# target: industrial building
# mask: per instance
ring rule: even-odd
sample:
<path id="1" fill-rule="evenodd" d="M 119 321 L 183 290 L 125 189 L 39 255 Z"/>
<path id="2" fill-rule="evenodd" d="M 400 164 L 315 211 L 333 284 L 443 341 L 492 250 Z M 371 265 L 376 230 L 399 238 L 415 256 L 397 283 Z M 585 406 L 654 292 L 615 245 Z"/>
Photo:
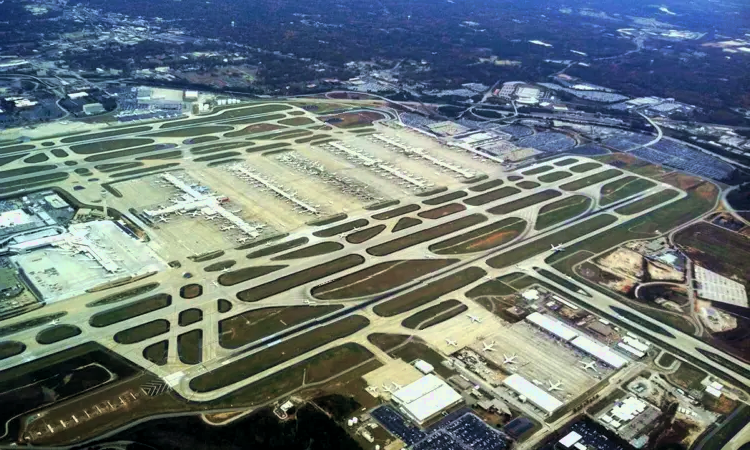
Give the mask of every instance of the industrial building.
<path id="1" fill-rule="evenodd" d="M 518 374 L 513 374 L 503 379 L 503 384 L 515 392 L 521 397 L 546 413 L 550 414 L 554 411 L 562 406 L 563 402 L 554 397 L 542 389 Z"/>
<path id="2" fill-rule="evenodd" d="M 458 404 L 463 400 L 460 394 L 454 390 L 444 381 L 434 375 L 427 375 L 414 382 L 392 393 L 392 399 L 398 406 L 400 410 L 408 417 L 420 425 L 433 418 L 443 411 Z"/>
<path id="3" fill-rule="evenodd" d="M 579 336 L 569 342 L 570 344 L 613 368 L 618 369 L 624 366 L 628 363 L 628 360 L 613 351 L 608 347 L 592 339 L 585 336 Z"/>
<path id="4" fill-rule="evenodd" d="M 537 312 L 529 314 L 526 318 L 527 321 L 545 330 L 564 341 L 569 342 L 578 336 L 578 332 L 577 332 L 560 321 Z"/>

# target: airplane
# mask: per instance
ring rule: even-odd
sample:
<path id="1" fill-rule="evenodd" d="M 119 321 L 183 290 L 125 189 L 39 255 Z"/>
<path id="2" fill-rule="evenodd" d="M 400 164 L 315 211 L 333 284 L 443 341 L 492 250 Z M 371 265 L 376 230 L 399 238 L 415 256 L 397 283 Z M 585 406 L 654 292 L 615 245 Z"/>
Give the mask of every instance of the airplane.
<path id="1" fill-rule="evenodd" d="M 551 246 L 551 250 L 554 252 L 561 252 L 567 250 L 560 244 L 556 245 L 552 244 Z"/>
<path id="2" fill-rule="evenodd" d="M 445 339 L 446 343 L 451 346 L 457 347 L 458 346 L 457 342 L 449 339 Z"/>
<path id="3" fill-rule="evenodd" d="M 467 317 L 470 318 L 471 322 L 477 323 L 481 323 L 482 321 L 481 319 L 477 317 L 470 314 L 467 314 Z"/>
<path id="4" fill-rule="evenodd" d="M 562 391 L 562 383 L 563 382 L 559 381 L 556 383 L 552 383 L 552 382 L 548 380 L 548 391 L 552 392 L 553 391 Z"/>
<path id="5" fill-rule="evenodd" d="M 504 354 L 503 355 L 503 363 L 506 364 L 510 364 L 515 363 L 515 359 L 517 358 L 517 355 L 513 354 L 512 356 L 508 356 Z"/>
<path id="6" fill-rule="evenodd" d="M 188 214 L 192 217 L 196 217 L 202 214 L 201 213 L 200 211 L 194 211 Z"/>
<path id="7" fill-rule="evenodd" d="M 594 361 L 588 362 L 590 363 L 584 363 L 583 361 L 581 362 L 583 370 L 588 370 L 590 369 L 594 371 L 596 373 L 598 373 L 598 370 L 596 368 L 596 362 Z"/>
<path id="8" fill-rule="evenodd" d="M 227 231 L 232 230 L 236 228 L 235 226 L 226 226 L 221 228 L 221 231 Z"/>
<path id="9" fill-rule="evenodd" d="M 489 344 L 483 343 L 483 351 L 487 352 L 490 351 L 494 351 L 495 340 L 493 342 Z"/>
<path id="10" fill-rule="evenodd" d="M 58 319 L 56 319 L 52 321 L 48 324 L 50 325 L 54 325 L 52 326 L 59 324 L 60 320 Z"/>
<path id="11" fill-rule="evenodd" d="M 393 392 L 393 389 L 388 387 L 387 385 L 383 383 L 382 385 L 382 389 L 386 392 L 391 393 Z"/>
<path id="12" fill-rule="evenodd" d="M 400 388 L 404 387 L 394 382 L 391 382 L 391 383 L 394 387 L 397 390 L 402 389 Z"/>
<path id="13" fill-rule="evenodd" d="M 218 282 L 216 281 L 212 281 L 212 283 L 215 287 L 219 287 L 220 286 Z"/>
<path id="14" fill-rule="evenodd" d="M 237 210 L 227 211 L 233 214 L 241 213 L 242 209 L 235 209 Z"/>
<path id="15" fill-rule="evenodd" d="M 223 267 L 225 268 L 221 269 L 222 270 L 220 271 L 225 273 L 230 271 L 231 270 L 227 267 Z"/>
<path id="16" fill-rule="evenodd" d="M 315 301 L 311 301 L 311 300 L 306 299 L 302 301 L 304 302 L 303 303 L 307 304 L 308 305 L 315 305 L 316 303 Z"/>
<path id="17" fill-rule="evenodd" d="M 250 238 L 245 237 L 241 237 L 236 240 L 241 244 L 247 242 Z"/>
<path id="18" fill-rule="evenodd" d="M 165 217 L 161 216 L 160 216 L 157 218 L 159 222 L 169 223 L 169 219 Z"/>

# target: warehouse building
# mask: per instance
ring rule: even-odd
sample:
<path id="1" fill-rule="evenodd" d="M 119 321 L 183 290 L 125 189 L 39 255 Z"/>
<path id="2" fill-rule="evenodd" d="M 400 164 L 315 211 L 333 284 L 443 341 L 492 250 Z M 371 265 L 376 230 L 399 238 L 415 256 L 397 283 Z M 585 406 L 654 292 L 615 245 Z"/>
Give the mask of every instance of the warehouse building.
<path id="1" fill-rule="evenodd" d="M 568 342 L 575 338 L 578 336 L 578 332 L 564 324 L 563 322 L 537 312 L 534 312 L 526 317 L 526 320 L 535 325 L 543 329 L 564 341 Z"/>
<path id="2" fill-rule="evenodd" d="M 626 365 L 629 362 L 625 358 L 616 353 L 608 347 L 592 339 L 585 336 L 578 336 L 578 337 L 570 341 L 570 344 L 582 351 L 596 358 L 602 362 L 616 369 L 618 369 Z"/>
<path id="3" fill-rule="evenodd" d="M 427 375 L 414 382 L 392 393 L 392 399 L 403 413 L 411 419 L 420 425 L 435 417 L 443 411 L 458 404 L 463 400 L 460 394 L 455 391 L 444 381 L 434 375 Z"/>
<path id="4" fill-rule="evenodd" d="M 550 414 L 554 411 L 562 406 L 563 402 L 554 397 L 542 389 L 518 374 L 512 374 L 503 380 L 504 385 L 518 394 L 520 399 L 522 397 L 527 401 L 548 414 Z"/>

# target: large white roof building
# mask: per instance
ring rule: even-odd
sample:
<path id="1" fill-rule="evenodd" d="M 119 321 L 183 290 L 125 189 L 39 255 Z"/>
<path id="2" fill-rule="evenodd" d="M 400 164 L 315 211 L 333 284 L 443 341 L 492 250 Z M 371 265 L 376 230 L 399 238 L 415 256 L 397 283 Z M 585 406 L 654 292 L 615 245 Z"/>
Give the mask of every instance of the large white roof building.
<path id="1" fill-rule="evenodd" d="M 391 399 L 399 406 L 400 410 L 417 423 L 422 424 L 435 416 L 444 410 L 461 402 L 462 397 L 441 379 L 431 374 L 425 376 L 410 384 L 392 393 Z"/>
<path id="2" fill-rule="evenodd" d="M 592 339 L 585 336 L 580 336 L 569 342 L 575 347 L 596 358 L 602 362 L 616 369 L 618 369 L 625 366 L 629 361 L 606 346 Z"/>
<path id="3" fill-rule="evenodd" d="M 503 384 L 518 394 L 525 397 L 530 403 L 549 414 L 562 406 L 563 402 L 554 397 L 542 389 L 518 374 L 513 374 L 503 379 Z"/>
<path id="4" fill-rule="evenodd" d="M 537 312 L 529 314 L 526 318 L 526 320 L 534 324 L 565 341 L 569 341 L 578 336 L 578 332 L 564 324 L 564 323 L 558 320 Z"/>

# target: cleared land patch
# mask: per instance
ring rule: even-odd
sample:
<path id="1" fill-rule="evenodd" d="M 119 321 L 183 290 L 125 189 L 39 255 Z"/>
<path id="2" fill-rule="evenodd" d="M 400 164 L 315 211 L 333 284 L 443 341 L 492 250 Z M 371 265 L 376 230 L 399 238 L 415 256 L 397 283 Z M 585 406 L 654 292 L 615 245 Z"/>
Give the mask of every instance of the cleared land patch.
<path id="1" fill-rule="evenodd" d="M 483 192 L 496 187 L 501 186 L 504 182 L 500 179 L 494 179 L 496 180 L 491 180 L 475 186 L 470 187 L 469 190 L 475 192 Z"/>
<path id="2" fill-rule="evenodd" d="M 603 165 L 600 163 L 591 162 L 588 162 L 580 164 L 570 167 L 569 170 L 575 173 L 581 173 L 586 172 L 600 167 Z"/>
<path id="3" fill-rule="evenodd" d="M 383 317 L 390 317 L 416 308 L 435 300 L 444 295 L 454 291 L 474 282 L 482 278 L 486 273 L 483 269 L 476 267 L 469 267 L 458 272 L 439 279 L 419 288 L 379 304 L 374 307 L 373 311 L 377 314 Z"/>
<path id="4" fill-rule="evenodd" d="M 464 197 L 468 195 L 465 191 L 456 191 L 441 196 L 435 197 L 422 202 L 426 205 L 437 205 L 445 203 L 459 199 Z"/>
<path id="5" fill-rule="evenodd" d="M 265 349 L 210 371 L 195 378 L 190 381 L 190 388 L 197 392 L 209 392 L 239 382 L 321 346 L 352 334 L 364 328 L 369 324 L 369 320 L 360 316 L 350 316 L 326 326 L 321 327 L 277 344 L 271 348 Z"/>
<path id="6" fill-rule="evenodd" d="M 418 213 L 418 216 L 422 218 L 433 219 L 437 219 L 466 210 L 465 206 L 459 203 L 453 203 L 446 205 L 442 206 Z"/>
<path id="7" fill-rule="evenodd" d="M 368 248 L 367 252 L 372 255 L 377 256 L 384 256 L 395 252 L 463 229 L 483 222 L 488 219 L 480 214 L 473 214 L 428 229 L 386 242 L 382 244 Z"/>
<path id="8" fill-rule="evenodd" d="M 446 267 L 458 261 L 454 259 L 442 259 L 438 260 L 427 259 L 423 260 L 404 260 L 383 262 L 342 277 L 312 289 L 313 296 L 322 300 L 334 300 L 360 297 L 382 293 L 433 272 Z"/>
<path id="9" fill-rule="evenodd" d="M 272 266 L 254 266 L 242 268 L 234 271 L 224 273 L 219 276 L 218 281 L 222 286 L 231 286 L 250 280 L 260 277 L 284 268 L 289 266 L 283 265 L 276 265 Z"/>
<path id="10" fill-rule="evenodd" d="M 303 306 L 264 308 L 245 312 L 229 318 L 219 321 L 219 342 L 222 348 L 235 349 L 270 336 L 294 326 L 301 324 L 316 318 L 322 317 L 341 309 L 344 305 L 321 305 L 319 306 Z"/>
<path id="11" fill-rule="evenodd" d="M 533 242 L 521 246 L 487 260 L 487 264 L 494 268 L 504 268 L 522 261 L 538 254 L 549 250 L 552 245 L 556 245 L 574 240 L 586 235 L 611 224 L 618 220 L 615 216 L 607 214 L 602 214 L 588 219 L 575 225 L 545 236 Z"/>
<path id="12" fill-rule="evenodd" d="M 592 203 L 591 199 L 585 196 L 575 195 L 543 206 L 538 213 L 535 225 L 535 230 L 540 230 L 570 219 L 586 212 Z"/>
<path id="13" fill-rule="evenodd" d="M 571 172 L 561 171 L 558 171 L 546 174 L 539 177 L 538 180 L 545 183 L 549 183 L 558 181 L 572 176 Z"/>
<path id="14" fill-rule="evenodd" d="M 463 234 L 437 243 L 430 246 L 429 250 L 437 254 L 444 255 L 451 255 L 468 253 L 488 250 L 512 241 L 526 228 L 527 221 L 517 218 L 506 218 L 491 224 Z"/>
<path id="15" fill-rule="evenodd" d="M 157 294 L 130 304 L 99 313 L 93 315 L 89 321 L 90 325 L 94 327 L 105 327 L 164 308 L 170 305 L 172 300 L 171 296 L 166 294 Z"/>
<path id="16" fill-rule="evenodd" d="M 408 317 L 402 321 L 401 325 L 410 329 L 417 329 L 418 326 L 424 322 L 452 309 L 464 304 L 454 299 L 444 301 L 420 311 Z"/>
<path id="17" fill-rule="evenodd" d="M 561 189 L 569 191 L 579 190 L 592 185 L 597 184 L 606 180 L 622 175 L 622 171 L 615 169 L 609 169 L 598 173 L 560 186 Z"/>
<path id="18" fill-rule="evenodd" d="M 410 204 L 393 209 L 380 213 L 374 214 L 371 218 L 378 220 L 386 220 L 406 214 L 419 210 L 420 206 L 416 204 Z"/>
<path id="19" fill-rule="evenodd" d="M 303 237 L 301 238 L 295 239 L 271 246 L 260 249 L 250 253 L 246 257 L 250 259 L 264 257 L 287 250 L 303 245 L 309 242 L 309 238 Z"/>
<path id="20" fill-rule="evenodd" d="M 203 332 L 201 329 L 196 329 L 179 335 L 177 339 L 177 347 L 179 360 L 186 364 L 199 364 L 202 360 L 202 354 Z"/>
<path id="21" fill-rule="evenodd" d="M 130 328 L 116 333 L 113 338 L 116 343 L 123 344 L 132 344 L 140 342 L 168 332 L 170 328 L 169 320 L 159 319 Z"/>
<path id="22" fill-rule="evenodd" d="M 518 188 L 507 186 L 486 192 L 486 193 L 474 196 L 464 200 L 464 204 L 465 203 L 472 206 L 478 206 L 486 204 L 496 200 L 504 198 L 515 194 L 521 192 Z"/>
<path id="23" fill-rule="evenodd" d="M 361 228 L 365 226 L 369 223 L 366 219 L 358 219 L 352 221 L 321 230 L 314 232 L 313 235 L 317 237 L 322 237 L 326 238 L 349 232 L 356 229 Z"/>
<path id="24" fill-rule="evenodd" d="M 638 193 L 656 186 L 656 183 L 648 179 L 632 176 L 627 176 L 603 185 L 600 191 L 600 205 L 604 206 L 624 199 Z"/>
<path id="25" fill-rule="evenodd" d="M 87 155 L 117 150 L 151 144 L 155 142 L 153 139 L 143 138 L 125 138 L 115 140 L 76 145 L 70 146 L 70 150 L 77 154 Z"/>
<path id="26" fill-rule="evenodd" d="M 380 224 L 356 232 L 348 235 L 346 237 L 347 242 L 354 244 L 359 244 L 365 242 L 370 239 L 376 236 L 386 229 L 386 225 Z"/>
<path id="27" fill-rule="evenodd" d="M 300 271 L 261 285 L 242 291 L 237 294 L 238 299 L 242 301 L 249 302 L 259 301 L 263 299 L 302 285 L 356 266 L 365 262 L 365 259 L 358 254 L 349 255 Z"/>
<path id="28" fill-rule="evenodd" d="M 82 330 L 74 325 L 63 324 L 47 328 L 39 332 L 36 337 L 36 341 L 40 344 L 47 345 L 51 344 L 74 337 L 82 333 Z"/>
<path id="29" fill-rule="evenodd" d="M 669 189 L 648 196 L 633 203 L 619 207 L 614 212 L 621 214 L 630 215 L 639 213 L 656 206 L 673 198 L 680 194 L 679 192 L 674 190 Z"/>
<path id="30" fill-rule="evenodd" d="M 506 203 L 493 207 L 487 210 L 489 213 L 496 214 L 507 214 L 560 196 L 563 194 L 558 191 L 553 189 L 550 189 L 537 193 Z"/>
<path id="31" fill-rule="evenodd" d="M 337 242 L 328 241 L 318 243 L 270 258 L 273 260 L 287 260 L 311 257 L 323 255 L 343 249 L 344 245 Z"/>

